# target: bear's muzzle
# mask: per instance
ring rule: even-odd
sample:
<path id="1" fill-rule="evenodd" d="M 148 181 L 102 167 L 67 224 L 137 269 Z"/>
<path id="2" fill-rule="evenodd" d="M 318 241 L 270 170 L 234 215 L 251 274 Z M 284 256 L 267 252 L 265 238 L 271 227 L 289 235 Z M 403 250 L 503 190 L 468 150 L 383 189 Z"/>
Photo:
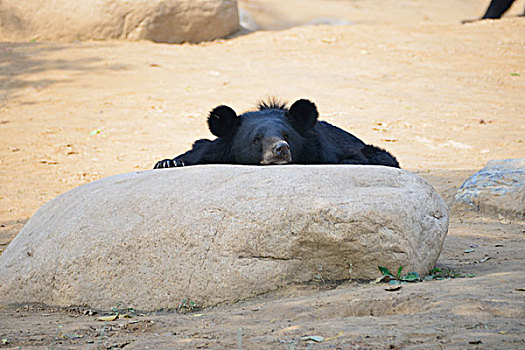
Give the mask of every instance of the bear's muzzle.
<path id="1" fill-rule="evenodd" d="M 290 163 L 292 160 L 292 158 L 289 144 L 283 140 L 279 140 L 269 145 L 265 145 L 263 152 L 263 158 L 260 164 L 267 164 L 265 165 L 273 164 L 277 165 Z"/>

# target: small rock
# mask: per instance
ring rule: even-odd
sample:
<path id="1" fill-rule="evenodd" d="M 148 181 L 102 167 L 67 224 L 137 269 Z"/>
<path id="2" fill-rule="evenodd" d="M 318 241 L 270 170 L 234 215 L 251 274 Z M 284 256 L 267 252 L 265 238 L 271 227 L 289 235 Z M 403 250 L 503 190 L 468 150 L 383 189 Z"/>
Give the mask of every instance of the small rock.
<path id="1" fill-rule="evenodd" d="M 498 217 L 504 225 L 511 222 L 503 216 L 525 218 L 525 158 L 518 159 L 494 160 L 487 163 L 485 167 L 465 181 L 458 191 L 455 197 L 454 210 L 456 211 L 473 210 Z"/>
<path id="2" fill-rule="evenodd" d="M 241 7 L 239 9 L 239 13 L 240 25 L 241 27 L 246 29 L 249 31 L 255 31 L 259 29 L 259 27 L 254 19 L 250 13 L 246 10 Z"/>

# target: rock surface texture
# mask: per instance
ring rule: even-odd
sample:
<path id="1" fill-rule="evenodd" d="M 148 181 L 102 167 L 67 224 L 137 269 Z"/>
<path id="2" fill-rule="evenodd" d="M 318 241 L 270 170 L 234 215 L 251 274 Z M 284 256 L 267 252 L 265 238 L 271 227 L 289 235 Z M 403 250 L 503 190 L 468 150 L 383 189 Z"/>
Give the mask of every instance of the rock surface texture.
<path id="1" fill-rule="evenodd" d="M 455 204 L 454 209 L 462 210 L 466 209 L 475 210 L 487 214 L 501 214 L 521 218 L 525 218 L 525 158 L 516 159 L 494 160 L 487 163 L 485 167 L 466 180 L 458 191 L 455 197 Z"/>
<path id="2" fill-rule="evenodd" d="M 90 0 L 86 1 L 66 0 L 45 1 L 29 0 L 2 0 L 0 4 L 0 39 L 6 41 L 48 40 L 53 41 L 93 40 L 116 39 L 145 40 L 167 43 L 196 42 L 216 39 L 233 33 L 238 30 L 239 24 L 237 5 L 236 0 L 108 0 L 100 1 Z"/>
<path id="3" fill-rule="evenodd" d="M 82 305 L 105 309 L 119 304 L 145 310 L 175 308 L 183 298 L 189 298 L 201 307 L 240 300 L 273 290 L 290 283 L 319 280 L 372 279 L 379 276 L 378 265 L 426 274 L 434 265 L 440 253 L 448 227 L 448 209 L 433 188 L 418 176 L 399 169 L 377 166 L 269 166 L 265 167 L 210 165 L 122 174 L 106 178 L 78 187 L 48 202 L 33 216 L 0 257 L 0 303 L 29 301 L 63 306 Z"/>

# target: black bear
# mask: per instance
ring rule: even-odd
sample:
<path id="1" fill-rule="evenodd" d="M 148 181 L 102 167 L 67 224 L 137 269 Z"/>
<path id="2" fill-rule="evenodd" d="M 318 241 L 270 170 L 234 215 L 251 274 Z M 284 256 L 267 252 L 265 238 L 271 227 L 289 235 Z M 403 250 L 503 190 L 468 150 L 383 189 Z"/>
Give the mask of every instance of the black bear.
<path id="1" fill-rule="evenodd" d="M 399 163 L 394 156 L 382 149 L 365 143 L 351 134 L 324 121 L 318 121 L 318 112 L 315 104 L 308 100 L 302 99 L 292 104 L 288 109 L 285 104 L 276 101 L 260 102 L 257 110 L 237 115 L 232 108 L 222 105 L 215 108 L 209 113 L 208 124 L 211 133 L 218 137 L 214 140 L 202 139 L 195 142 L 191 150 L 172 159 L 165 159 L 156 163 L 154 169 L 186 166 L 200 164 L 243 164 L 247 165 L 272 164 L 357 164 L 380 165 L 399 167 Z"/>
<path id="2" fill-rule="evenodd" d="M 472 20 L 463 20 L 462 23 L 468 23 L 473 22 L 478 20 L 489 19 L 497 19 L 501 18 L 504 13 L 509 9 L 515 0 L 492 0 L 489 5 L 484 15 L 480 18 Z M 525 10 L 524 12 L 522 16 L 525 16 Z"/>

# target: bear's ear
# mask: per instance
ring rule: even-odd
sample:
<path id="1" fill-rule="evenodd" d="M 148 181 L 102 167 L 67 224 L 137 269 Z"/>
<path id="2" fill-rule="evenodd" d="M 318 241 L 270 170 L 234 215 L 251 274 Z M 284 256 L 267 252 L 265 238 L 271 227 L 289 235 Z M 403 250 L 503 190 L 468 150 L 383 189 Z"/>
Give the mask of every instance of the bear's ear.
<path id="1" fill-rule="evenodd" d="M 209 114 L 208 121 L 208 125 L 210 130 L 212 134 L 218 137 L 222 137 L 231 135 L 236 131 L 240 124 L 240 118 L 237 116 L 235 111 L 231 108 L 227 106 L 222 105 L 213 109 Z"/>
<path id="2" fill-rule="evenodd" d="M 314 103 L 308 100 L 298 100 L 290 107 L 290 111 L 288 113 L 290 119 L 295 128 L 301 132 L 304 132 L 314 127 L 315 123 L 317 123 L 317 118 L 319 115 L 317 108 Z"/>
<path id="3" fill-rule="evenodd" d="M 316 107 L 314 103 L 306 99 L 302 99 L 297 101 L 290 107 L 289 112 L 289 117 L 292 123 L 297 130 L 301 132 L 304 132 L 312 128 L 316 124 L 318 116 L 318 112 Z"/>

